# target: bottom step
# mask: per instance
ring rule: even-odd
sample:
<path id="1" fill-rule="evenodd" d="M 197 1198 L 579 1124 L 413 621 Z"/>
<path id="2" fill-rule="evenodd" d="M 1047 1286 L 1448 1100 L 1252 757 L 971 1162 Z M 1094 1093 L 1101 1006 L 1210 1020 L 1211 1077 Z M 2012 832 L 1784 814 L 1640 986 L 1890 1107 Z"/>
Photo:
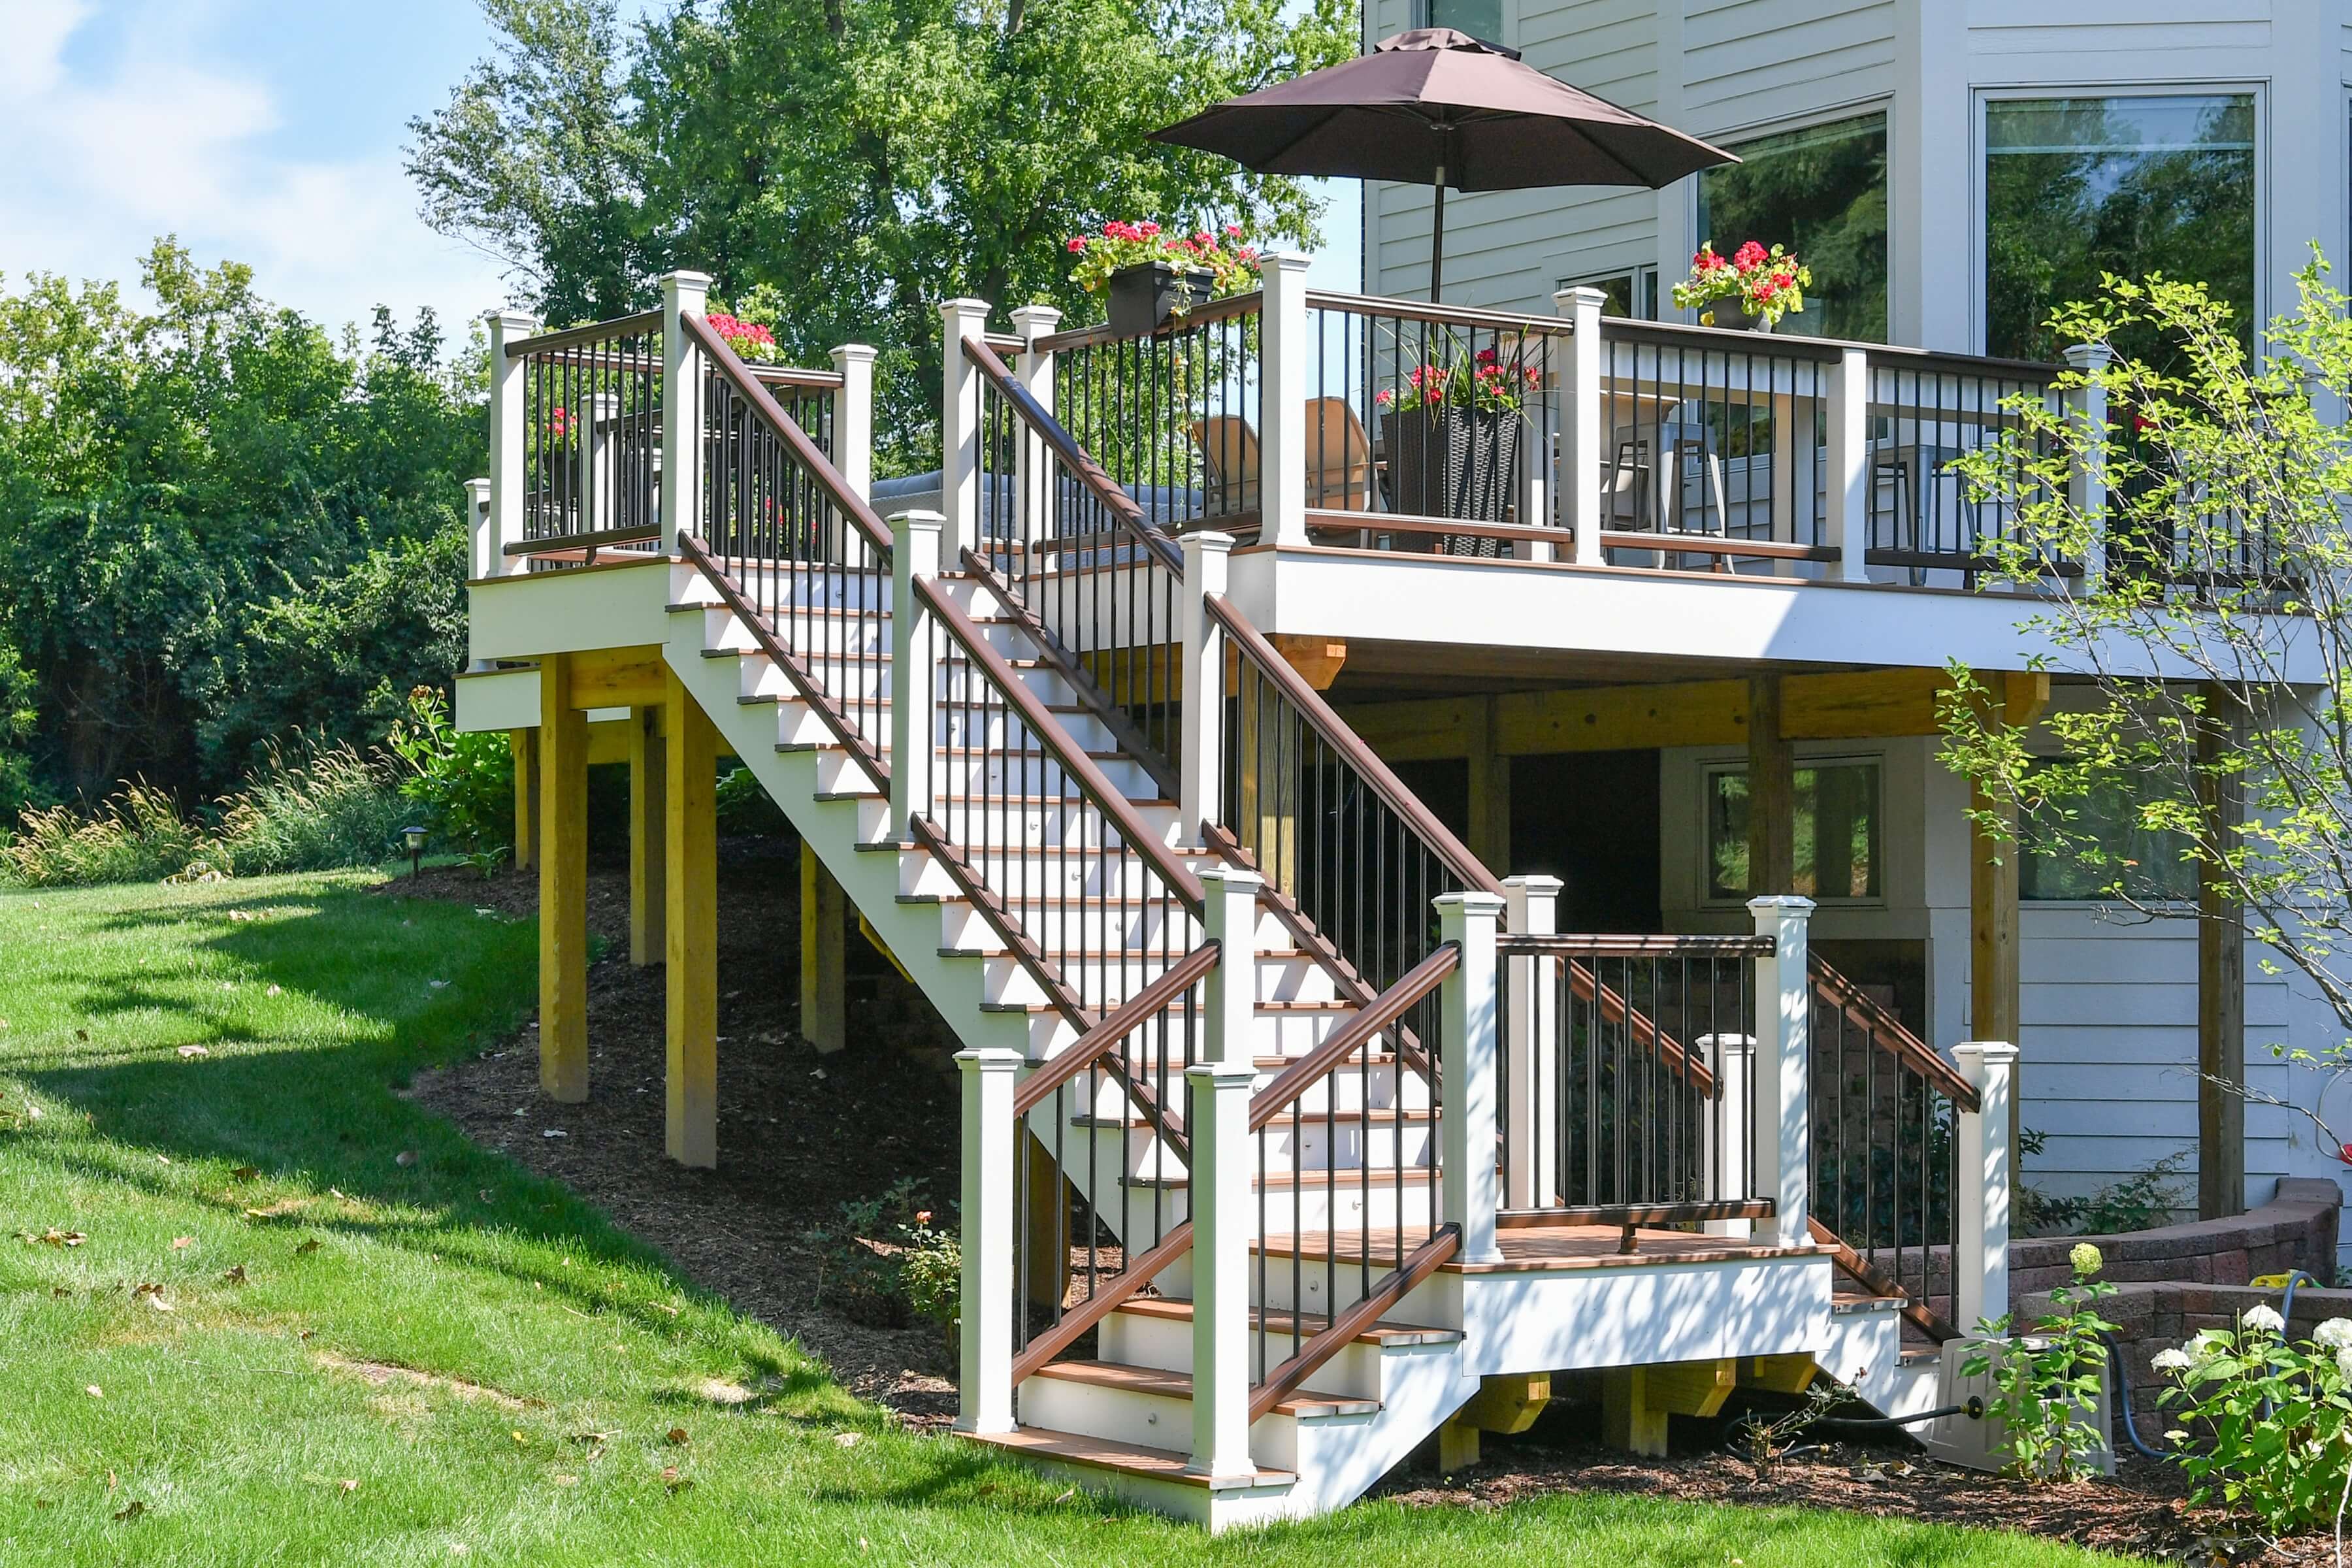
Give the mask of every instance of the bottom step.
<path id="1" fill-rule="evenodd" d="M 1087 1436 L 1039 1427 L 1021 1426 L 1011 1432 L 996 1434 L 961 1434 L 970 1440 L 1006 1450 L 1025 1458 L 1080 1467 L 1151 1481 L 1215 1491 L 1286 1489 L 1297 1479 L 1292 1472 L 1261 1468 L 1253 1474 L 1213 1479 L 1189 1470 L 1189 1455 L 1171 1450 L 1123 1445 Z"/>

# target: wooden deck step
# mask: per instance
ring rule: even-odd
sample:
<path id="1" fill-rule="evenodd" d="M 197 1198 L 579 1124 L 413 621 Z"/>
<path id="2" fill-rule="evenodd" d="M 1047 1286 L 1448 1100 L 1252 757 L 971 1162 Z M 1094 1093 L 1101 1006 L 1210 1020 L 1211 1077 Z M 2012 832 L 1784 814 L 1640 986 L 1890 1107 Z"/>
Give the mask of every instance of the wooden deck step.
<path id="1" fill-rule="evenodd" d="M 1456 1343 L 1463 1338 L 1460 1331 L 1377 1321 L 1357 1333 L 1352 1342 L 1368 1345 L 1399 1347 Z M 1288 1337 L 1296 1331 L 1301 1337 L 1311 1337 L 1328 1326 L 1329 1319 L 1312 1313 L 1299 1319 L 1287 1312 L 1251 1309 L 1250 1319 L 1253 1328 L 1263 1326 L 1269 1334 Z M 1116 1310 L 1124 1314 L 1190 1322 L 1193 1315 L 1192 1301 L 1163 1298 L 1137 1298 L 1121 1304 Z"/>
<path id="2" fill-rule="evenodd" d="M 1497 1235 L 1500 1263 L 1465 1263 L 1454 1259 L 1439 1266 L 1442 1272 L 1455 1273 L 1546 1272 L 1664 1265 L 1727 1264 L 1769 1259 L 1826 1257 L 1831 1249 L 1818 1243 L 1788 1247 L 1682 1231 L 1643 1229 L 1637 1231 L 1637 1251 L 1629 1255 L 1618 1252 L 1622 1230 L 1614 1225 L 1505 1227 Z M 1344 1266 L 1360 1258 L 1368 1242 L 1364 1232 L 1342 1229 L 1335 1235 L 1310 1233 L 1302 1237 L 1274 1234 L 1250 1243 L 1252 1252 L 1316 1263 L 1335 1257 Z M 1383 1227 L 1370 1232 L 1369 1242 L 1374 1264 L 1411 1252 L 1428 1238 L 1427 1229 L 1411 1226 L 1400 1237 L 1394 1229 Z"/>
<path id="3" fill-rule="evenodd" d="M 1032 1375 L 1185 1401 L 1192 1399 L 1192 1382 L 1189 1374 L 1124 1363 L 1082 1360 L 1048 1363 Z M 1379 1400 L 1302 1393 L 1287 1397 L 1272 1407 L 1273 1413 L 1305 1418 L 1374 1415 L 1382 1407 Z"/>
<path id="4" fill-rule="evenodd" d="M 1192 1471 L 1188 1454 L 1163 1449 L 1123 1445 L 1091 1436 L 1034 1426 L 1021 1426 L 1006 1434 L 958 1434 L 966 1440 L 993 1447 L 1021 1457 L 1121 1473 L 1135 1477 L 1214 1490 L 1234 1490 L 1287 1488 L 1298 1479 L 1291 1472 L 1261 1468 L 1253 1474 L 1214 1479 Z"/>

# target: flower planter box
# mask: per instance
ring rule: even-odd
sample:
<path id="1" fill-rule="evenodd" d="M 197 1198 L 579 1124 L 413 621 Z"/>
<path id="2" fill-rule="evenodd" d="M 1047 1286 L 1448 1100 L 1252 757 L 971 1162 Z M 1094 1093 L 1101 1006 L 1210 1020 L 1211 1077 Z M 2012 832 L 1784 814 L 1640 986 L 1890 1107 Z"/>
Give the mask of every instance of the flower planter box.
<path id="1" fill-rule="evenodd" d="M 1517 463 L 1524 422 L 1517 411 L 1475 411 L 1461 406 L 1423 407 L 1382 416 L 1391 507 L 1398 513 L 1501 523 L 1516 501 Z M 1465 537 L 1431 542 L 1444 553 L 1500 555 L 1506 542 Z"/>
<path id="2" fill-rule="evenodd" d="M 1181 268 L 1164 261 L 1154 261 L 1124 268 L 1110 275 L 1108 287 L 1109 324 L 1115 337 L 1144 337 L 1157 331 L 1189 310 L 1209 301 L 1214 295 L 1216 274 L 1206 268 Z"/>

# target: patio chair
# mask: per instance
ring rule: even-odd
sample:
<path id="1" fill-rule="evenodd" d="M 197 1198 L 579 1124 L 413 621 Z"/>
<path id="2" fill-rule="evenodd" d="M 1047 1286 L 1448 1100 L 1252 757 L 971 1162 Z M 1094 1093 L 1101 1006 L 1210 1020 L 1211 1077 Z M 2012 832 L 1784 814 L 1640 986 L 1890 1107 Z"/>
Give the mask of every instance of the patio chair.
<path id="1" fill-rule="evenodd" d="M 1307 507 L 1324 510 L 1370 511 L 1375 464 L 1366 430 L 1344 397 L 1309 399 L 1304 418 Z M 1259 510 L 1261 452 L 1257 435 L 1247 420 L 1236 416 L 1218 416 L 1192 423 L 1189 432 L 1203 460 L 1204 519 L 1250 513 Z"/>

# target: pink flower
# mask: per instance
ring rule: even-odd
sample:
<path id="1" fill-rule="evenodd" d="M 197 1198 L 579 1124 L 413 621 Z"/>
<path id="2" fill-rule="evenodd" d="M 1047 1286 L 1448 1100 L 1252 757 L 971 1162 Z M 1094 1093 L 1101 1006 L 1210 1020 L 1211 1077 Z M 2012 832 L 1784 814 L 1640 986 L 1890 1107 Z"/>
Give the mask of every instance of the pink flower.
<path id="1" fill-rule="evenodd" d="M 1070 253 L 1076 254 L 1083 253 L 1087 247 L 1087 239 L 1083 237 L 1072 237 L 1067 243 L 1067 249 Z"/>
<path id="2" fill-rule="evenodd" d="M 1198 246 L 1206 247 L 1213 244 L 1215 237 L 1208 230 L 1203 229 L 1196 232 L 1193 237 L 1193 243 Z"/>
<path id="3" fill-rule="evenodd" d="M 1381 390 L 1376 394 L 1376 404 L 1382 407 L 1388 407 L 1393 404 L 1395 396 L 1393 390 Z M 2352 1163 L 2352 1145 L 2347 1145 L 2347 1163 Z"/>
<path id="4" fill-rule="evenodd" d="M 1255 247 L 1245 246 L 1239 248 L 1236 253 L 1237 258 L 1241 261 L 1246 263 L 1254 263 L 1257 258 L 1258 253 Z"/>
<path id="5" fill-rule="evenodd" d="M 1148 220 L 1135 226 L 1138 237 L 1153 237 L 1160 232 L 1160 226 L 1155 221 Z"/>
<path id="6" fill-rule="evenodd" d="M 1769 259 L 1769 252 L 1758 242 L 1751 239 L 1741 246 L 1734 254 L 1732 260 L 1735 266 L 1744 270 L 1759 266 Z"/>
<path id="7" fill-rule="evenodd" d="M 1223 232 L 1226 237 L 1232 238 L 1240 238 L 1244 232 L 1242 226 L 1236 224 L 1229 224 L 1224 226 Z"/>

